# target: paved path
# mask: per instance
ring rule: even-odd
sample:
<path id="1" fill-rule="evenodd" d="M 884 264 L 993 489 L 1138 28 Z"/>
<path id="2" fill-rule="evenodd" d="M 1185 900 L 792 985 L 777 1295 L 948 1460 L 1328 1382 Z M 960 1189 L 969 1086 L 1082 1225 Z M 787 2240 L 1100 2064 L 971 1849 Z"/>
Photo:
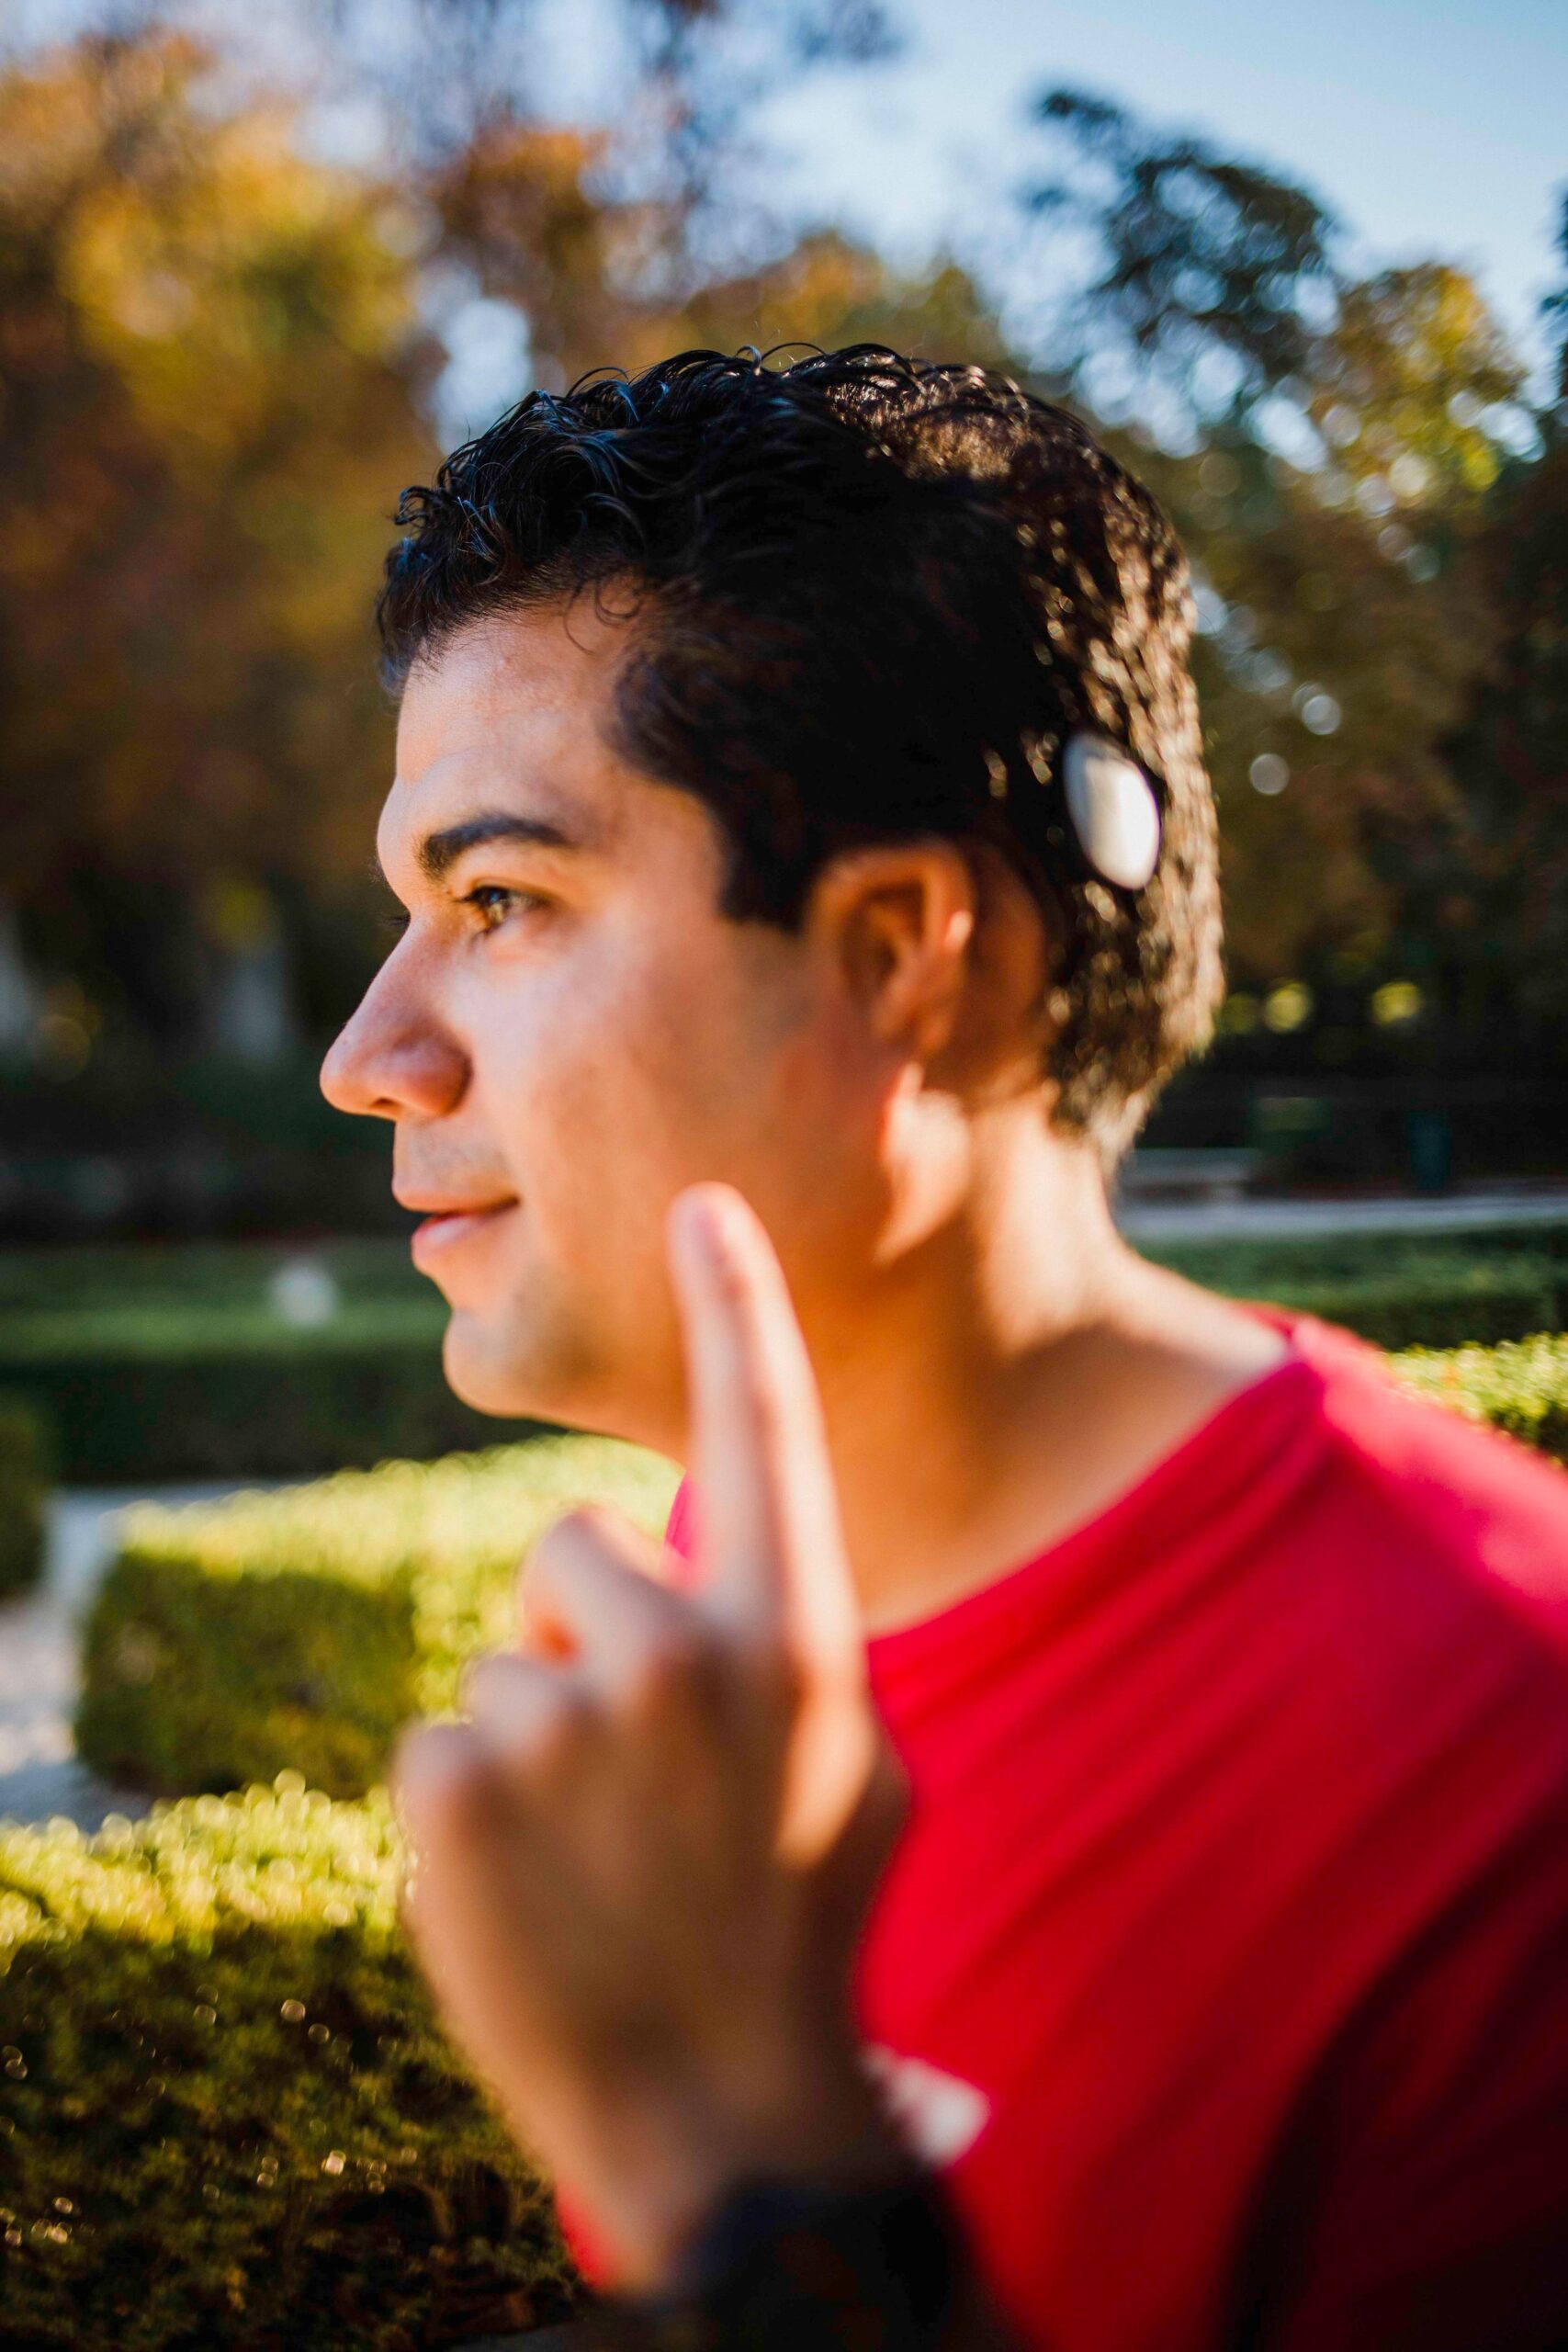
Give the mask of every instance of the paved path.
<path id="1" fill-rule="evenodd" d="M 1134 1199 L 1117 1205 L 1116 1220 L 1133 1241 L 1205 1241 L 1305 1238 L 1351 1232 L 1434 1234 L 1505 1227 L 1551 1217 L 1568 1218 L 1568 1186 L 1478 1186 L 1443 1195 L 1328 1198 L 1266 1197 L 1159 1204 Z"/>
<path id="2" fill-rule="evenodd" d="M 225 1484 L 127 1490 L 64 1490 L 52 1500 L 44 1579 L 32 1594 L 0 1606 L 0 1815 L 34 1823 L 62 1815 L 88 1830 L 96 1828 L 110 1812 L 138 1815 L 149 1807 L 145 1792 L 115 1787 L 94 1775 L 75 1755 L 72 1724 L 77 1691 L 80 1623 L 113 1553 L 118 1515 L 130 1502 L 146 1499 L 173 1502 L 211 1499 L 233 1489 Z"/>

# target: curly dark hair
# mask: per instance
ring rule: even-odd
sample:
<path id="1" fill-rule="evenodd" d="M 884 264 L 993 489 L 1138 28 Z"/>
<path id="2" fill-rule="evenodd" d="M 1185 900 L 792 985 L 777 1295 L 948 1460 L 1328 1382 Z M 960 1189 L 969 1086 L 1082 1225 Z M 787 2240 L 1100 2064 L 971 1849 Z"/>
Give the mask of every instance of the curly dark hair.
<path id="1" fill-rule="evenodd" d="M 1068 413 L 976 366 L 924 364 L 864 343 L 774 366 L 760 352 L 685 351 L 639 373 L 595 369 L 562 395 L 536 390 L 401 499 L 378 610 L 387 681 L 395 690 L 469 620 L 592 589 L 637 620 L 615 689 L 615 748 L 648 776 L 694 793 L 712 809 L 730 850 L 723 912 L 796 928 L 815 876 L 837 852 L 860 843 L 935 835 L 999 850 L 1034 894 L 1049 939 L 1046 1067 L 1057 1130 L 1093 1140 L 1109 1175 L 1170 1073 L 1210 1036 L 1222 987 L 1215 818 L 1187 661 L 1193 615 L 1184 555 L 1156 503 Z M 1129 750 L 1153 779 L 1164 822 L 1159 866 L 1142 890 L 1110 886 L 1084 864 L 1064 808 L 1058 772 L 1063 741 L 1087 726 Z"/>

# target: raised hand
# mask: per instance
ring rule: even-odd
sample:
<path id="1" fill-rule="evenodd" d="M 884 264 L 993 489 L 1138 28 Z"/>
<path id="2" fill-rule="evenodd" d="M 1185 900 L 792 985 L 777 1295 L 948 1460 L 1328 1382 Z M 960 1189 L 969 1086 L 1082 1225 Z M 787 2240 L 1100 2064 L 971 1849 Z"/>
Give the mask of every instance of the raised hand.
<path id="1" fill-rule="evenodd" d="M 559 1522 L 536 1548 L 525 1585 L 524 1644 L 470 1671 L 467 1724 L 421 1725 L 401 1745 L 393 1786 L 412 1849 L 405 1916 L 450 2028 L 492 2087 L 514 2132 L 585 2207 L 623 2285 L 656 2285 L 725 2188 L 757 2171 L 875 2174 L 900 2159 L 857 2057 L 847 1989 L 854 1942 L 901 1817 L 902 1785 L 874 1713 L 815 1384 L 781 1271 L 761 1226 L 738 1193 L 706 1184 L 682 1194 L 671 1212 L 668 1245 L 685 1338 L 694 1472 L 701 1502 L 700 1582 L 690 1596 L 671 1589 L 657 1547 L 606 1512 L 581 1511 Z"/>

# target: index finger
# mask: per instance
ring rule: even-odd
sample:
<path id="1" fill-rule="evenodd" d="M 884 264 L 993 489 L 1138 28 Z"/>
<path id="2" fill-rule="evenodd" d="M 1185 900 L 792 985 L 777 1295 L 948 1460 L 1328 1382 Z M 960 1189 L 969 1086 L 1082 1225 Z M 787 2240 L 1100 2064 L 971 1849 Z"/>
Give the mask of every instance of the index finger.
<path id="1" fill-rule="evenodd" d="M 703 1604 L 750 1634 L 788 1640 L 802 1660 L 821 1671 L 852 1661 L 863 1672 L 863 1650 L 816 1382 L 781 1268 L 764 1229 L 742 1196 L 728 1186 L 711 1183 L 690 1187 L 672 1204 L 669 1225 L 671 1267 L 685 1340 L 693 1474 L 702 1504 Z"/>

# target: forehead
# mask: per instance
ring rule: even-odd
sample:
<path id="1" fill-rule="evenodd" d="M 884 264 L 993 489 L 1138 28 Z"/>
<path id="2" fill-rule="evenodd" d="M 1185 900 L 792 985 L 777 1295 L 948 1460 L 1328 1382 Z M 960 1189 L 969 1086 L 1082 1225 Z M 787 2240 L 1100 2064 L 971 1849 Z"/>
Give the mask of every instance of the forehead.
<path id="1" fill-rule="evenodd" d="M 479 800 L 557 822 L 572 834 L 591 833 L 601 847 L 635 818 L 637 798 L 660 797 L 604 741 L 615 675 L 627 650 L 626 626 L 598 617 L 589 598 L 570 611 L 555 606 L 479 620 L 463 628 L 429 661 L 415 665 L 404 690 L 399 722 L 397 775 L 382 814 L 379 833 L 384 851 L 471 815 Z"/>

